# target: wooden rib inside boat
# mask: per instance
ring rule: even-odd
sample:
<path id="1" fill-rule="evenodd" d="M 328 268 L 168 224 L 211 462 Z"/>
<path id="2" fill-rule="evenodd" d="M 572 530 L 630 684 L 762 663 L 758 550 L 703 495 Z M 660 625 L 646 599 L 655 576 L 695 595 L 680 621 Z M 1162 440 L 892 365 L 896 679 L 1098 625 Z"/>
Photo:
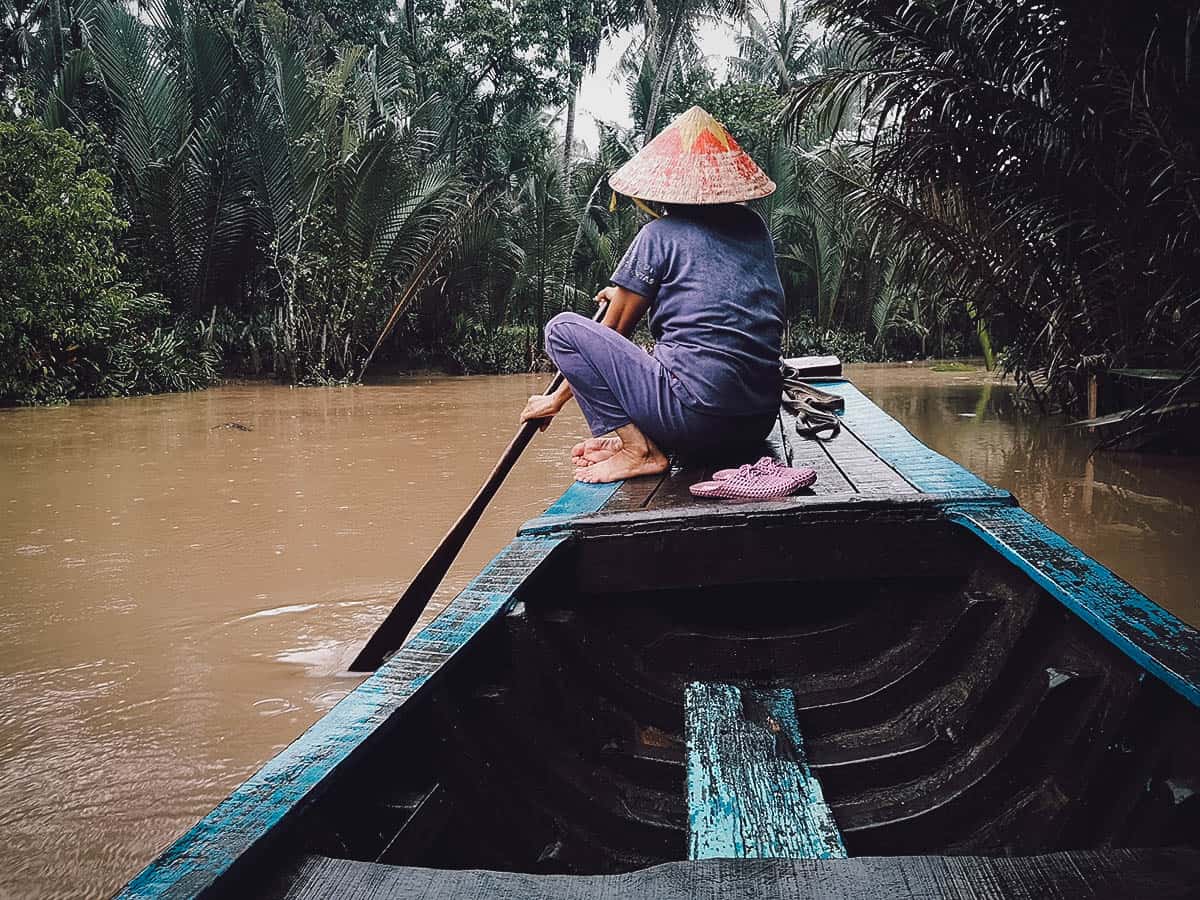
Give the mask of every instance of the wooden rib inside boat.
<path id="1" fill-rule="evenodd" d="M 1200 834 L 1199 735 L 1194 708 L 1072 618 L 1058 603 L 960 529 L 885 515 L 865 523 L 857 513 L 770 529 L 722 528 L 607 537 L 580 543 L 547 566 L 514 606 L 481 634 L 469 665 L 459 665 L 411 716 L 394 743 L 382 744 L 331 803 L 302 824 L 308 852 L 409 865 L 583 874 L 612 873 L 686 858 L 688 818 L 685 793 L 684 691 L 689 682 L 735 684 L 745 690 L 790 689 L 811 765 L 851 855 L 1039 853 L 1062 849 L 1159 846 Z M 858 577 L 823 578 L 869 544 L 889 549 Z M 784 548 L 805 547 L 806 564 L 780 572 Z M 732 582 L 731 559 L 770 578 Z M 619 576 L 651 569 L 636 591 Z"/>
<path id="2" fill-rule="evenodd" d="M 685 493 L 695 470 L 610 488 L 576 487 L 522 533 L 449 608 L 353 694 L 131 883 L 128 896 L 185 896 L 206 891 L 288 896 L 610 896 L 615 894 L 749 896 L 768 879 L 780 896 L 876 896 L 1119 895 L 1190 896 L 1200 884 L 1200 637 L 1015 506 L 1012 499 L 922 446 L 847 384 L 828 383 L 847 397 L 843 434 L 831 442 L 799 441 L 782 418 L 775 451 L 798 464 L 820 463 L 826 474 L 807 496 L 769 503 L 695 505 Z"/>

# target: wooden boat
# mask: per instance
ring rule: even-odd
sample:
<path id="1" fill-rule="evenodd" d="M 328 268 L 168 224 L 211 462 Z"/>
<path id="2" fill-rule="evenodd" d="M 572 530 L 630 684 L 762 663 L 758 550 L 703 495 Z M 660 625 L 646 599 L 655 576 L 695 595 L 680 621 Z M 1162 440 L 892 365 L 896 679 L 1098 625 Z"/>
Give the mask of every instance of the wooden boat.
<path id="1" fill-rule="evenodd" d="M 1090 435 L 1100 440 L 1102 447 L 1106 449 L 1153 453 L 1200 453 L 1200 400 L 1190 400 L 1173 404 L 1148 412 L 1140 412 L 1133 408 L 1070 423 L 1077 427 L 1086 429 Z"/>
<path id="2" fill-rule="evenodd" d="M 122 896 L 421 897 L 952 897 L 1195 896 L 1200 892 L 1200 636 L 1019 508 L 1013 498 L 921 444 L 849 383 L 832 377 L 816 384 L 845 398 L 842 432 L 828 443 L 799 439 L 783 413 L 771 452 L 819 471 L 819 482 L 805 495 L 767 503 L 694 503 L 686 486 L 706 473 L 690 467 L 614 486 L 573 485 L 542 517 L 531 522 L 437 618 L 292 745 L 268 763 L 132 881 Z"/>
<path id="3" fill-rule="evenodd" d="M 1097 438 L 1105 449 L 1157 453 L 1200 453 L 1200 383 L 1180 370 L 1121 368 L 1108 370 L 1093 377 L 1089 383 L 1089 417 L 1072 423 Z M 1174 395 L 1164 405 L 1160 401 L 1168 390 Z"/>

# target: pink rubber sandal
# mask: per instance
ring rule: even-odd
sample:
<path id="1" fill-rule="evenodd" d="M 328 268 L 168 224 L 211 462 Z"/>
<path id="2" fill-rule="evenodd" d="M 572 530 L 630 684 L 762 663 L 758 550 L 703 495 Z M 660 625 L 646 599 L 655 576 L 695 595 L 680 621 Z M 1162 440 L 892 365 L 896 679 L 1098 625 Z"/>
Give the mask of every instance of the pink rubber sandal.
<path id="1" fill-rule="evenodd" d="M 797 489 L 793 484 L 794 479 L 774 474 L 764 474 L 754 470 L 753 465 L 748 464 L 737 469 L 723 479 L 701 482 L 692 485 L 688 488 L 694 496 L 708 498 L 744 499 L 763 500 L 779 499 L 787 496 Z"/>
<path id="2" fill-rule="evenodd" d="M 760 475 L 768 475 L 793 479 L 795 483 L 793 490 L 797 490 L 811 486 L 816 480 L 817 475 L 816 471 L 810 468 L 793 468 L 768 456 L 764 456 L 749 466 L 751 471 Z M 712 476 L 712 480 L 717 481 L 726 480 L 740 471 L 740 468 L 729 468 L 716 471 Z"/>
<path id="3" fill-rule="evenodd" d="M 750 470 L 759 474 L 775 474 L 775 469 L 785 466 L 778 462 L 773 458 L 769 456 L 764 456 L 750 466 Z M 712 480 L 724 480 L 740 471 L 744 466 L 718 470 L 712 474 Z"/>

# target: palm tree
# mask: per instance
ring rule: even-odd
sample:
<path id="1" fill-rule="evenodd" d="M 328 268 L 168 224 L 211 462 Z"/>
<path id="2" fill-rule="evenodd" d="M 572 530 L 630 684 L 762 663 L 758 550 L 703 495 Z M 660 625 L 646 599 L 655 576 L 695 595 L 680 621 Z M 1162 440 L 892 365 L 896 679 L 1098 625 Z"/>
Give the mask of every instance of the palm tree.
<path id="1" fill-rule="evenodd" d="M 713 74 L 696 40 L 696 34 L 689 30 L 678 37 L 670 78 L 660 79 L 659 55 L 652 42 L 635 41 L 629 45 L 618 64 L 618 73 L 623 81 L 635 132 L 628 135 L 633 151 L 638 143 L 645 144 L 653 135 L 648 124 L 655 87 L 664 81 L 665 86 L 658 100 L 659 105 L 655 120 L 661 117 L 664 109 L 681 112 L 693 103 L 694 97 L 713 87 Z"/>
<path id="2" fill-rule="evenodd" d="M 577 230 L 572 205 L 561 179 L 560 169 L 548 160 L 527 171 L 518 192 L 516 214 L 524 225 L 525 237 L 520 242 L 524 250 L 524 261 L 517 275 L 515 289 L 530 314 L 526 318 L 539 334 L 548 318 L 548 304 L 555 304 L 555 311 L 575 300 L 575 290 L 569 280 Z"/>
<path id="3" fill-rule="evenodd" d="M 600 125 L 600 145 L 595 157 L 577 164 L 572 171 L 571 189 L 568 193 L 569 217 L 576 225 L 570 254 L 567 260 L 568 274 L 563 280 L 563 307 L 579 308 L 571 301 L 587 304 L 595 288 L 605 283 L 616 268 L 622 254 L 636 232 L 637 223 L 629 205 L 617 206 L 609 203 L 612 196 L 607 176 L 630 158 L 636 150 L 632 135 L 614 125 Z"/>
<path id="4" fill-rule="evenodd" d="M 415 111 L 402 103 L 411 82 L 397 48 L 343 50 L 326 70 L 316 62 L 320 51 L 301 32 L 277 36 L 263 29 L 258 80 L 262 87 L 252 126 L 260 194 L 267 200 L 271 267 L 279 283 L 278 332 L 288 379 L 360 376 L 392 323 L 448 258 L 467 211 L 474 205 L 453 169 L 425 159 L 438 137 L 413 124 Z"/>
<path id="5" fill-rule="evenodd" d="M 234 19 L 235 30 L 178 0 L 147 0 L 137 18 L 116 4 L 101 6 L 87 44 L 95 70 L 116 113 L 114 133 L 118 170 L 132 214 L 134 246 L 147 248 L 139 255 L 157 260 L 161 288 L 192 308 L 221 305 L 240 281 L 263 268 L 272 303 L 276 367 L 290 381 L 358 374 L 388 306 L 399 295 L 401 308 L 445 260 L 465 193 L 453 169 L 428 158 L 439 136 L 421 126 L 430 108 L 411 102 L 413 77 L 400 47 L 340 48 L 327 63 L 324 43 L 294 25 L 281 29 L 252 18 Z"/>
<path id="6" fill-rule="evenodd" d="M 794 88 L 800 76 L 808 74 L 814 60 L 815 46 L 807 31 L 809 20 L 803 9 L 787 0 L 779 0 L 777 15 L 771 16 L 764 0 L 756 1 L 741 14 L 748 31 L 738 37 L 739 56 L 729 60 L 732 74 L 744 80 L 774 87 L 781 95 Z"/>
<path id="7" fill-rule="evenodd" d="M 869 161 L 867 178 L 847 176 L 846 187 L 886 248 L 906 253 L 917 276 L 944 285 L 1003 334 L 1006 364 L 1030 387 L 1039 371 L 1059 402 L 1071 403 L 1083 375 L 1098 367 L 1130 365 L 1183 368 L 1181 383 L 1200 378 L 1200 303 L 1190 272 L 1200 267 L 1200 148 L 1191 129 L 1200 114 L 1200 100 L 1191 83 L 1197 52 L 1190 38 L 1200 21 L 1200 12 L 1186 3 L 1096 6 L 1075 0 L 1038 4 L 975 1 L 955 4 L 918 4 L 895 0 L 816 0 L 812 12 L 831 23 L 846 50 L 843 64 L 805 81 L 792 91 L 792 119 L 844 109 L 852 97 L 864 98 L 866 125 L 859 140 Z"/>
<path id="8" fill-rule="evenodd" d="M 97 6 L 86 44 L 95 73 L 115 114 L 113 139 L 118 177 L 133 221 L 129 245 L 155 264 L 148 276 L 153 287 L 196 309 L 229 292 L 246 271 L 246 260 L 258 217 L 244 127 L 246 119 L 245 60 L 229 28 L 178 0 L 146 0 L 138 17 L 117 3 Z M 77 91 L 68 88 L 65 69 L 59 106 Z"/>
<path id="9" fill-rule="evenodd" d="M 633 26 L 644 19 L 645 8 L 641 3 L 624 0 L 567 0 L 561 6 L 568 58 L 567 101 L 563 152 L 563 174 L 567 173 L 572 160 L 578 91 L 584 74 L 593 71 L 602 45 L 605 40 Z"/>
<path id="10" fill-rule="evenodd" d="M 681 47 L 688 42 L 694 45 L 696 29 L 700 23 L 743 15 L 746 4 L 743 0 L 646 0 L 644 21 L 650 45 L 653 49 L 653 79 L 647 104 L 644 128 L 644 142 L 648 142 L 654 135 L 664 94 L 675 72 Z"/>
<path id="11" fill-rule="evenodd" d="M 589 27 L 588 16 L 592 4 L 583 0 L 568 0 L 562 7 L 566 19 L 568 62 L 567 106 L 562 158 L 562 170 L 564 174 L 569 170 L 573 147 L 578 93 L 584 72 L 593 68 L 602 42 L 600 28 Z"/>

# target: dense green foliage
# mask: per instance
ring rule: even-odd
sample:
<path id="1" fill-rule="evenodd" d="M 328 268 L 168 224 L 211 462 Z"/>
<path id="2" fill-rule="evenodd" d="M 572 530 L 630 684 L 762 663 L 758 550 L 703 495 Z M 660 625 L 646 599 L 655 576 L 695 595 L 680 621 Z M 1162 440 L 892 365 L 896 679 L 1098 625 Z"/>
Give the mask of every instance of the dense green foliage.
<path id="1" fill-rule="evenodd" d="M 351 4 L 334 0 L 147 0 L 132 8 L 113 0 L 6 0 L 0 19 L 0 97 L 22 130 L 35 118 L 84 140 L 88 158 L 68 166 L 82 185 L 111 186 L 114 208 L 94 226 L 110 247 L 103 272 L 73 288 L 71 303 L 106 310 L 121 292 L 123 335 L 172 335 L 183 384 L 200 380 L 208 363 L 180 335 L 200 336 L 232 373 L 270 372 L 294 384 L 354 380 L 372 365 L 437 366 L 469 372 L 526 370 L 541 365 L 540 327 L 561 308 L 586 310 L 642 221 L 628 203 L 610 209 L 607 176 L 673 115 L 698 102 L 724 121 L 780 187 L 758 206 L 775 238 L 788 304 L 787 352 L 836 352 L 852 360 L 975 353 L 995 343 L 1007 368 L 1070 403 L 1081 375 L 1101 366 L 1148 365 L 1196 369 L 1200 308 L 1192 278 L 1198 225 L 1194 13 L 1179 1 L 1156 6 L 930 0 L 775 0 L 636 0 L 465 0 Z M 634 30 L 621 66 L 633 127 L 602 126 L 599 148 L 573 142 L 576 95 L 605 38 Z M 88 356 L 93 377 L 50 388 L 32 384 L 51 355 L 27 349 L 5 397 L 23 401 L 155 387 L 154 378 L 103 380 L 109 368 L 143 372 L 117 352 L 107 364 Z M 738 57 L 718 68 L 699 51 L 697 28 L 723 18 L 739 30 Z M 35 293 L 36 273 L 14 272 L 5 302 L 49 310 L 57 304 Z M 197 324 L 168 333 L 168 317 Z M 56 267 L 88 267 L 82 260 L 55 259 Z"/>
<path id="2" fill-rule="evenodd" d="M 39 403 L 60 401 L 73 396 L 108 396 L 136 392 L 190 389 L 208 384 L 214 376 L 213 357 L 192 338 L 168 325 L 169 306 L 162 296 L 140 293 L 131 285 L 119 282 L 121 259 L 113 244 L 127 224 L 116 215 L 108 178 L 94 169 L 82 168 L 82 147 L 64 131 L 50 131 L 35 122 L 0 122 L 0 311 L 0 403 Z"/>
<path id="3" fill-rule="evenodd" d="M 1171 367 L 1186 370 L 1185 379 L 1163 391 L 1160 402 L 1200 376 L 1200 145 L 1196 128 L 1200 118 L 1200 8 L 1181 0 L 1147 4 L 1047 0 L 1043 2 L 863 0 L 817 0 L 813 7 L 838 37 L 838 60 L 795 87 L 791 99 L 792 125 L 799 131 L 816 116 L 862 115 L 859 129 L 841 135 L 828 168 L 843 186 L 847 202 L 877 246 L 888 248 L 911 284 L 934 286 L 990 320 L 1011 369 L 1062 405 L 1075 401 L 1086 373 L 1112 367 Z"/>

